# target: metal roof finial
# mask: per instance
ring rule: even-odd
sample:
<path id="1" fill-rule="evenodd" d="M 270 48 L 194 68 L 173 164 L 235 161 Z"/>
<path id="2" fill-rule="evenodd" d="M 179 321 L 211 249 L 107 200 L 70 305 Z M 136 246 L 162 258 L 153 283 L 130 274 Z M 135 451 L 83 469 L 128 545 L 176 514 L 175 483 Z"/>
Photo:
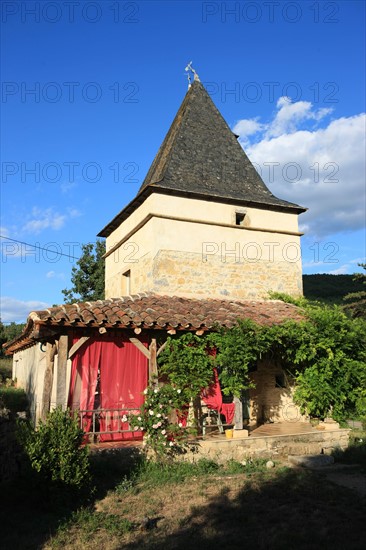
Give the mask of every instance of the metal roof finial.
<path id="1" fill-rule="evenodd" d="M 192 80 L 192 73 L 193 75 L 193 80 L 199 82 L 200 82 L 199 76 L 198 75 L 194 68 L 192 66 L 192 61 L 190 61 L 186 67 L 185 70 L 187 73 L 188 83 L 188 88 L 190 88 Z"/>

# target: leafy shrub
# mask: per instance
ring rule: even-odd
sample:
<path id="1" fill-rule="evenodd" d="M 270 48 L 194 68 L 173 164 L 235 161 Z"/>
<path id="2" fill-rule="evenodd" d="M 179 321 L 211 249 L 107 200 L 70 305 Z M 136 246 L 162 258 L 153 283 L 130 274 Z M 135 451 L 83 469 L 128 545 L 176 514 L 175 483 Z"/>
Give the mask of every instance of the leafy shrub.
<path id="1" fill-rule="evenodd" d="M 63 412 L 61 408 L 57 408 L 49 414 L 45 422 L 41 422 L 36 430 L 28 423 L 20 422 L 18 426 L 19 438 L 34 470 L 39 473 L 42 479 L 48 483 L 52 483 L 57 485 L 79 490 L 86 486 L 90 481 L 88 451 L 87 447 L 81 447 L 84 435 L 78 424 L 76 416 L 72 416 L 69 410 Z"/>

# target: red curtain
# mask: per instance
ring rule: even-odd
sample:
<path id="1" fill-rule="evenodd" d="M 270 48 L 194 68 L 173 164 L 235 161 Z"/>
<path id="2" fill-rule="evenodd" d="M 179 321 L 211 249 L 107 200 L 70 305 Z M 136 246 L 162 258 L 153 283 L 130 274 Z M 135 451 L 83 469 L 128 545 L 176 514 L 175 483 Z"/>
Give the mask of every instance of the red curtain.
<path id="1" fill-rule="evenodd" d="M 235 403 L 224 404 L 222 399 L 222 395 L 216 367 L 214 370 L 214 379 L 212 383 L 209 388 L 202 391 L 202 399 L 206 404 L 208 408 L 215 410 L 224 415 L 226 419 L 226 424 L 232 424 L 234 419 L 235 411 Z"/>
<path id="2" fill-rule="evenodd" d="M 72 365 L 68 406 L 73 410 L 94 410 L 95 393 L 96 389 L 98 372 L 101 356 L 102 342 L 89 339 L 85 345 L 81 347 L 75 355 L 72 361 Z M 85 432 L 90 431 L 92 416 L 92 412 L 88 412 L 83 415 L 82 425 Z M 79 340 L 73 339 L 73 344 Z"/>
<path id="3" fill-rule="evenodd" d="M 148 361 L 144 354 L 132 343 L 126 338 L 118 340 L 104 341 L 102 351 L 102 362 L 100 383 L 101 409 L 119 409 L 119 412 L 107 413 L 101 417 L 100 431 L 129 430 L 128 422 L 124 421 L 127 416 L 135 411 L 137 413 L 144 400 L 143 390 L 148 386 Z M 142 438 L 142 431 L 108 434 L 101 435 L 101 441 L 112 441 Z M 139 339 L 147 348 L 148 344 L 147 339 Z"/>
<path id="4" fill-rule="evenodd" d="M 143 391 L 148 385 L 148 360 L 140 350 L 125 337 L 112 339 L 105 338 L 98 340 L 90 339 L 78 350 L 73 359 L 72 364 L 68 405 L 72 410 L 93 410 L 98 406 L 102 409 L 122 409 L 118 412 L 101 412 L 100 417 L 100 431 L 129 430 L 127 421 L 121 422 L 133 409 L 137 412 L 144 400 Z M 100 441 L 113 441 L 129 439 L 141 439 L 143 434 L 139 431 L 131 433 L 125 433 L 105 434 L 100 436 Z M 90 431 L 92 413 L 84 413 L 83 418 L 83 431 Z M 98 403 L 95 403 L 96 392 L 98 377 L 98 368 L 100 374 Z M 140 339 L 145 347 L 149 346 L 147 338 Z M 73 344 L 79 340 L 75 337 Z"/>

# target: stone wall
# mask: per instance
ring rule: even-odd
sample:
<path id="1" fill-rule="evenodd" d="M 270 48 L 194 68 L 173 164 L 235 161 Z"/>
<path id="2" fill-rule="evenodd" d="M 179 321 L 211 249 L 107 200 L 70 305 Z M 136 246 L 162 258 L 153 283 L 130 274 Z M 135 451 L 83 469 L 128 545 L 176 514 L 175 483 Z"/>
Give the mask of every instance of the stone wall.
<path id="1" fill-rule="evenodd" d="M 235 256 L 223 257 L 219 255 L 207 256 L 206 262 L 201 253 L 183 252 L 176 250 L 160 250 L 153 259 L 149 254 L 144 256 L 134 263 L 127 266 L 130 273 L 130 294 L 148 291 L 161 294 L 203 298 L 207 297 L 244 300 L 261 299 L 268 297 L 268 291 L 284 292 L 294 296 L 300 296 L 302 292 L 302 274 L 297 263 L 292 263 L 285 261 L 269 261 L 260 259 L 256 261 L 235 260 Z M 123 274 L 120 272 L 115 274 L 106 281 L 106 288 L 108 297 L 116 297 L 123 294 Z"/>
<path id="2" fill-rule="evenodd" d="M 273 362 L 267 361 L 259 361 L 256 372 L 251 373 L 251 379 L 255 384 L 255 388 L 250 390 L 250 425 L 259 425 L 264 423 L 281 422 L 303 422 L 309 419 L 301 414 L 299 407 L 293 401 L 293 395 L 295 388 L 291 381 L 283 370 L 281 366 Z M 284 382 L 285 388 L 279 385 Z"/>
<path id="3" fill-rule="evenodd" d="M 339 449 L 343 450 L 347 448 L 349 441 L 349 429 L 337 429 L 333 431 L 323 431 L 293 435 L 270 436 L 264 437 L 247 437 L 242 439 L 238 439 L 224 440 L 226 439 L 200 441 L 195 452 L 184 456 L 191 461 L 203 458 L 207 458 L 223 463 L 231 459 L 239 461 L 248 458 L 266 458 L 287 457 L 290 455 L 308 455 L 331 454 L 334 450 Z"/>

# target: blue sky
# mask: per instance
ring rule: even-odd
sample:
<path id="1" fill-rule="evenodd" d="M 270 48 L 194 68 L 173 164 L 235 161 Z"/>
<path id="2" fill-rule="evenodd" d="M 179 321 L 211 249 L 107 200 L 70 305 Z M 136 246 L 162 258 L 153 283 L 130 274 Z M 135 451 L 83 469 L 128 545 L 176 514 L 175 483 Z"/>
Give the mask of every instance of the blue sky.
<path id="1" fill-rule="evenodd" d="M 352 273 L 360 270 L 356 264 L 365 257 L 365 57 L 365 3 L 360 1 L 308 2 L 97 1 L 93 2 L 75 2 L 2 2 L 1 234 L 1 271 L 2 321 L 23 321 L 30 310 L 62 302 L 61 288 L 70 287 L 70 271 L 80 253 L 81 243 L 94 242 L 97 234 L 135 195 L 187 90 L 184 68 L 190 60 L 229 125 L 240 135 L 240 141 L 269 187 L 278 196 L 310 208 L 299 220 L 306 235 L 302 239 L 303 273 Z M 63 253 L 65 257 L 8 240 L 13 239 Z"/>

